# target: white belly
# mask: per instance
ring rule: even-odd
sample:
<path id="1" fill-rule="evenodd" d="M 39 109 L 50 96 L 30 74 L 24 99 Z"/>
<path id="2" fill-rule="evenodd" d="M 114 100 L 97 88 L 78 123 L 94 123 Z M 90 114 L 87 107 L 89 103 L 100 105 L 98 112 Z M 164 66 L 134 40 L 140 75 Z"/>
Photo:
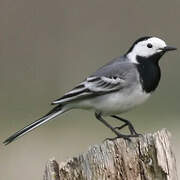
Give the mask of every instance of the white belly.
<path id="1" fill-rule="evenodd" d="M 142 90 L 141 86 L 138 86 L 138 87 L 124 91 L 121 90 L 113 93 L 111 93 L 101 96 L 96 97 L 92 99 L 86 100 L 79 102 L 79 108 L 90 109 L 92 109 L 96 111 L 96 112 L 100 112 L 104 115 L 112 115 L 119 114 L 123 112 L 125 112 L 141 104 L 147 100 L 149 98 L 150 94 L 148 94 L 143 91 Z"/>

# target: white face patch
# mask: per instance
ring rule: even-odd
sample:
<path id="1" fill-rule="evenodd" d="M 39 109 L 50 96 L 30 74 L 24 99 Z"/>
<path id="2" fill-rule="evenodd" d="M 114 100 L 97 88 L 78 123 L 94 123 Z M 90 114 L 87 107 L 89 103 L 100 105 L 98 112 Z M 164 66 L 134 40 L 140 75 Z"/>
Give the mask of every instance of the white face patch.
<path id="1" fill-rule="evenodd" d="M 152 55 L 162 51 L 161 48 L 162 48 L 166 47 L 166 43 L 162 40 L 156 37 L 153 37 L 146 40 L 142 41 L 141 41 L 136 44 L 135 45 L 131 52 L 128 53 L 127 56 L 131 62 L 138 63 L 136 60 L 136 56 L 148 57 Z"/>

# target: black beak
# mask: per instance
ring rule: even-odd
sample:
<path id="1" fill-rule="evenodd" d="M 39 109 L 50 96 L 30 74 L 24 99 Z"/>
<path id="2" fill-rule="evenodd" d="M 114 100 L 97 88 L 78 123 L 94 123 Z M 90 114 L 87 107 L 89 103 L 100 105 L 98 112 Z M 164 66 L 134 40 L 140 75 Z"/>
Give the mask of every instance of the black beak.
<path id="1" fill-rule="evenodd" d="M 177 47 L 167 46 L 163 48 L 160 49 L 165 52 L 170 51 L 177 50 L 177 48 L 175 48 Z"/>

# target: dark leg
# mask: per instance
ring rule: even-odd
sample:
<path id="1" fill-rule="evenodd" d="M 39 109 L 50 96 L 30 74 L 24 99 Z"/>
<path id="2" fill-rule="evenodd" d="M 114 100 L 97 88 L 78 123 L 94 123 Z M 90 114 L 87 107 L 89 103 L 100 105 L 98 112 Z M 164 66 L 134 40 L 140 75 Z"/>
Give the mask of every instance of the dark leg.
<path id="1" fill-rule="evenodd" d="M 114 128 L 115 130 L 118 129 L 118 130 L 122 129 L 127 126 L 129 125 L 126 123 L 122 125 Z"/>
<path id="2" fill-rule="evenodd" d="M 125 122 L 125 124 L 119 127 L 114 128 L 120 130 L 121 129 L 127 125 L 128 125 L 129 130 L 131 134 L 132 135 L 136 135 L 137 136 L 141 134 L 138 134 L 135 130 L 135 129 L 130 121 L 114 115 L 110 116 L 114 118 L 115 118 L 121 121 Z"/>
<path id="3" fill-rule="evenodd" d="M 136 135 L 124 135 L 115 130 L 114 128 L 103 119 L 100 113 L 98 114 L 99 113 L 95 113 L 96 118 L 100 121 L 107 127 L 111 129 L 117 136 L 116 138 L 111 138 L 113 139 L 108 138 L 109 140 L 113 140 L 117 138 L 123 138 L 129 140 L 130 140 L 129 137 L 136 137 Z"/>

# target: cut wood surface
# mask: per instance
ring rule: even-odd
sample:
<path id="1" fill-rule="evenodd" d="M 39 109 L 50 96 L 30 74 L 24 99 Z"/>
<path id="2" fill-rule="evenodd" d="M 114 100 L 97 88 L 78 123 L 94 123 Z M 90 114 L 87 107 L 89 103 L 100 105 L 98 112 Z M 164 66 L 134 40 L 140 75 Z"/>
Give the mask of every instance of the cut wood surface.
<path id="1" fill-rule="evenodd" d="M 170 142 L 170 133 L 165 129 L 164 129 L 153 134 L 146 134 L 140 137 L 136 138 L 132 138 L 132 141 L 121 139 L 117 139 L 113 141 L 108 140 L 103 143 L 99 145 L 95 145 L 91 146 L 87 152 L 66 161 L 58 164 L 54 159 L 49 160 L 46 165 L 44 176 L 44 180 L 178 180 L 177 175 L 175 157 L 172 150 L 172 146 Z"/>

